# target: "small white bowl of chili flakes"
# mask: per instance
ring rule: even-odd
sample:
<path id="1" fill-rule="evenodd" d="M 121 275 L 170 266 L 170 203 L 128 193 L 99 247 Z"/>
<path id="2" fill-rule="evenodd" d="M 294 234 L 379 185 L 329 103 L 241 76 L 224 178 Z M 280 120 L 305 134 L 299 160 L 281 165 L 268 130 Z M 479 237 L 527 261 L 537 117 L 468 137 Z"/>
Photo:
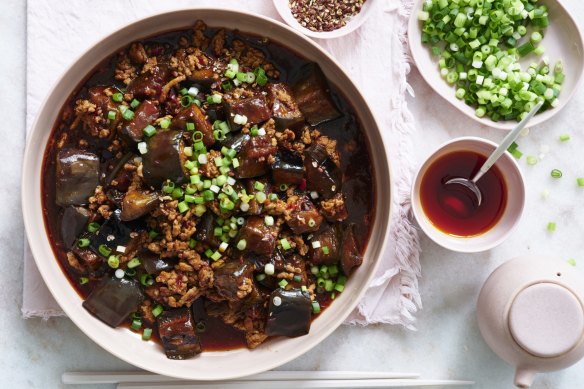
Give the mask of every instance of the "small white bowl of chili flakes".
<path id="1" fill-rule="evenodd" d="M 307 36 L 322 39 L 329 39 L 343 36 L 355 30 L 361 26 L 372 12 L 374 5 L 374 0 L 273 0 L 274 5 L 283 20 L 290 26 Z"/>

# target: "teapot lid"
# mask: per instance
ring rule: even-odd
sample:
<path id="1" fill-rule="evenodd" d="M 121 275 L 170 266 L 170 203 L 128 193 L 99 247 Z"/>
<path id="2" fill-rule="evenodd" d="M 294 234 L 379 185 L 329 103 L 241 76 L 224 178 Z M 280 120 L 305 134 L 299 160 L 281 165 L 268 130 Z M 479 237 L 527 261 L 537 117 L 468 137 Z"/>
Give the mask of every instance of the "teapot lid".
<path id="1" fill-rule="evenodd" d="M 513 337 L 519 346 L 534 356 L 546 358 L 553 358 L 567 353 L 578 344 L 584 334 L 584 311 L 578 298 L 568 289 L 560 285 L 549 282 L 542 282 L 527 287 L 519 292 L 512 303 L 509 313 L 509 328 Z"/>

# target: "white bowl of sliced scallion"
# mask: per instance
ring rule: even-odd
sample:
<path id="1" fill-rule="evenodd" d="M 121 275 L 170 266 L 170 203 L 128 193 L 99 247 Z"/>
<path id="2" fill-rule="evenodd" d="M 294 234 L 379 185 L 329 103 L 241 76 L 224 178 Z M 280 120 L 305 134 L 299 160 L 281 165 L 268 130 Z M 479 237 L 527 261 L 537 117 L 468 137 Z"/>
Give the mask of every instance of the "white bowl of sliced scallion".
<path id="1" fill-rule="evenodd" d="M 408 28 L 409 46 L 415 63 L 422 76 L 435 91 L 463 113 L 486 126 L 509 130 L 532 108 L 539 99 L 545 99 L 544 108 L 531 120 L 530 125 L 536 125 L 550 118 L 566 105 L 579 83 L 584 67 L 584 53 L 582 36 L 574 20 L 558 0 L 419 0 L 412 11 Z"/>

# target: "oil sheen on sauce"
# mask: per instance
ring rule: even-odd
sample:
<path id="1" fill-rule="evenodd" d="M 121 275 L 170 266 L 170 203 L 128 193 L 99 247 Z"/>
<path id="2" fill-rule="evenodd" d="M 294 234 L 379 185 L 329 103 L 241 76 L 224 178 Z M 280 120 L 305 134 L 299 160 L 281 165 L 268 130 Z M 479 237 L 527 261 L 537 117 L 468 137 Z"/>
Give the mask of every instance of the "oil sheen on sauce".
<path id="1" fill-rule="evenodd" d="M 455 177 L 472 178 L 486 160 L 485 156 L 473 151 L 455 151 L 444 155 L 438 159 L 428 168 L 421 181 L 420 192 L 421 206 L 429 221 L 437 228 L 447 234 L 456 236 L 469 237 L 483 234 L 492 228 L 500 219 L 506 207 L 507 201 L 507 189 L 505 181 L 499 169 L 494 165 L 477 183 L 482 195 L 482 201 L 479 207 L 475 197 L 465 186 L 454 184 L 444 185 L 448 180 Z"/>

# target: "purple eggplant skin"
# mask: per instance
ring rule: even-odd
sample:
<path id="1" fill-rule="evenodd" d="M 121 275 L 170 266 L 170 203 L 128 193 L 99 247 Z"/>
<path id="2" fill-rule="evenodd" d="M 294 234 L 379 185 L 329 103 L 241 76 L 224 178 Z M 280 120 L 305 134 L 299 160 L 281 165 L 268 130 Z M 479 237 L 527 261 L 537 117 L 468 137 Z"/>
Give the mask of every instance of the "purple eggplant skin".
<path id="1" fill-rule="evenodd" d="M 203 132 L 203 142 L 206 147 L 210 147 L 215 143 L 215 139 L 213 136 L 213 127 L 200 108 L 196 104 L 193 104 L 179 111 L 170 124 L 170 128 L 179 131 L 185 131 L 187 123 L 193 123 L 195 126 L 195 130 Z"/>
<path id="2" fill-rule="evenodd" d="M 359 248 L 358 243 L 355 236 L 355 224 L 351 222 L 345 229 L 343 233 L 343 237 L 340 255 L 341 255 L 341 267 L 344 273 L 349 277 L 355 269 L 361 265 L 363 261 L 363 257 Z"/>
<path id="3" fill-rule="evenodd" d="M 231 261 L 219 268 L 215 269 L 215 274 L 214 287 L 218 294 L 227 300 L 235 302 L 239 300 L 238 294 L 240 291 L 240 287 L 247 285 L 253 285 L 253 275 L 254 267 L 251 263 L 247 262 L 240 263 L 237 259 L 236 261 Z"/>
<path id="4" fill-rule="evenodd" d="M 309 249 L 308 258 L 311 263 L 317 265 L 329 265 L 337 263 L 339 261 L 341 250 L 341 233 L 338 226 L 330 226 L 325 224 L 319 231 L 313 234 L 309 242 Z M 313 248 L 312 243 L 317 241 L 321 243 L 319 248 Z M 328 254 L 325 254 L 323 250 L 324 246 L 328 248 Z"/>
<path id="5" fill-rule="evenodd" d="M 318 64 L 314 63 L 310 63 L 303 66 L 299 72 L 300 76 L 294 83 L 292 87 L 293 94 L 300 109 L 305 118 L 312 126 L 316 126 L 325 122 L 339 118 L 341 115 L 334 102 L 331 97 L 330 90 L 324 75 Z"/>
<path id="6" fill-rule="evenodd" d="M 277 336 L 296 337 L 308 334 L 310 329 L 312 308 L 310 297 L 299 289 L 286 290 L 279 288 L 272 292 L 269 299 L 269 312 L 266 327 L 266 333 L 270 336 Z"/>
<path id="7" fill-rule="evenodd" d="M 178 258 L 160 258 L 159 255 L 147 250 L 144 250 L 138 254 L 142 266 L 147 273 L 151 275 L 155 275 L 160 273 L 162 271 L 171 271 L 178 262 Z"/>
<path id="8" fill-rule="evenodd" d="M 270 138 L 266 136 L 257 136 L 249 138 L 251 139 L 244 143 L 238 157 L 240 165 L 236 170 L 236 178 L 251 178 L 260 176 L 265 174 L 268 172 L 269 168 L 268 160 L 270 155 L 275 155 L 277 151 L 277 147 L 273 145 Z"/>
<path id="9" fill-rule="evenodd" d="M 202 217 L 196 227 L 196 240 L 205 244 L 213 248 L 217 248 L 221 243 L 220 239 L 214 235 L 215 219 L 215 215 L 211 212 L 206 212 Z"/>
<path id="10" fill-rule="evenodd" d="M 264 218 L 259 216 L 251 216 L 247 218 L 245 223 L 239 232 L 238 238 L 234 241 L 238 242 L 238 241 L 245 238 L 246 244 L 245 251 L 261 255 L 271 255 L 275 248 L 278 229 L 276 226 L 267 226 L 264 221 Z"/>
<path id="11" fill-rule="evenodd" d="M 196 333 L 191 310 L 186 307 L 181 309 L 176 309 L 163 312 L 157 319 L 159 335 L 166 353 L 167 358 L 171 359 L 180 360 L 191 358 L 202 352 L 200 340 Z"/>
<path id="12" fill-rule="evenodd" d="M 135 311 L 137 306 L 142 302 L 144 297 L 137 280 L 125 278 L 120 279 L 114 276 L 103 278 L 83 303 L 83 307 L 93 315 L 109 326 L 116 328 L 126 320 L 132 311 Z"/>
<path id="13" fill-rule="evenodd" d="M 286 222 L 294 234 L 302 234 L 310 232 L 315 232 L 319 230 L 320 226 L 324 219 L 312 202 L 308 198 L 307 196 L 302 196 L 293 204 L 293 208 L 286 220 Z M 314 223 L 312 227 L 309 224 L 312 219 Z"/>
<path id="14" fill-rule="evenodd" d="M 155 189 L 159 190 L 167 179 L 177 184 L 181 184 L 185 182 L 187 178 L 187 172 L 185 171 L 184 164 L 186 160 L 184 153 L 184 145 L 182 139 L 182 132 L 171 130 L 160 131 L 148 139 L 147 146 L 147 153 L 142 155 L 143 165 L 143 174 L 144 182 Z"/>
<path id="15" fill-rule="evenodd" d="M 143 235 L 146 234 L 144 224 L 139 220 L 125 222 L 121 220 L 121 210 L 117 209 L 101 226 L 97 232 L 89 235 L 90 244 L 89 248 L 97 254 L 102 255 L 99 250 L 99 246 L 104 245 L 114 253 L 118 246 L 132 247 L 143 239 Z"/>
<path id="16" fill-rule="evenodd" d="M 84 230 L 90 215 L 88 210 L 82 207 L 70 206 L 64 209 L 62 216 L 60 225 L 61 229 L 61 238 L 66 248 L 71 248 L 79 236 Z"/>
<path id="17" fill-rule="evenodd" d="M 268 101 L 272 111 L 272 118 L 274 119 L 276 130 L 281 131 L 288 129 L 293 130 L 302 126 L 305 122 L 304 117 L 297 104 L 290 87 L 284 83 L 270 83 L 266 85 Z"/>
<path id="18" fill-rule="evenodd" d="M 148 100 L 145 100 L 137 107 L 134 113 L 134 118 L 127 124 L 123 127 L 121 132 L 125 139 L 132 144 L 136 144 L 142 140 L 144 136 L 144 128 L 153 123 L 159 116 L 159 108 Z"/>
<path id="19" fill-rule="evenodd" d="M 234 122 L 235 115 L 241 115 L 246 117 L 249 124 L 258 124 L 266 121 L 270 119 L 271 113 L 264 95 L 260 93 L 257 93 L 252 96 L 244 99 L 233 101 L 225 101 L 223 104 L 230 127 L 234 131 L 238 131 L 241 127 L 241 125 Z"/>
<path id="20" fill-rule="evenodd" d="M 139 190 L 131 190 L 125 194 L 121 203 L 121 213 L 120 217 L 122 221 L 131 221 L 147 214 L 155 209 L 160 202 L 160 192 L 147 192 Z"/>
<path id="21" fill-rule="evenodd" d="M 225 140 L 221 141 L 221 146 L 223 146 L 236 150 L 237 153 L 239 153 L 243 147 L 244 144 L 248 142 L 252 137 L 248 134 L 242 133 L 238 133 L 232 136 L 230 132 Z"/>
<path id="22" fill-rule="evenodd" d="M 319 144 L 315 144 L 305 150 L 304 166 L 306 170 L 306 182 L 308 191 L 316 191 L 325 199 L 329 199 L 341 191 L 342 181 L 342 172 L 329 156 L 323 146 Z"/>
<path id="23" fill-rule="evenodd" d="M 151 99 L 158 100 L 162 91 L 162 87 L 167 83 L 170 75 L 170 67 L 166 64 L 160 64 L 151 68 L 147 71 L 143 72 L 131 81 L 127 88 L 126 93 L 131 94 L 134 98 L 145 99 Z"/>
<path id="24" fill-rule="evenodd" d="M 60 206 L 79 205 L 84 205 L 88 203 L 89 197 L 93 195 L 96 187 L 99 183 L 99 177 L 100 165 L 98 156 L 92 153 L 82 150 L 70 148 L 66 148 L 59 151 L 57 155 L 56 168 L 56 204 Z"/>
<path id="25" fill-rule="evenodd" d="M 284 149 L 280 149 L 276 155 L 274 163 L 271 166 L 272 177 L 275 183 L 280 184 L 298 184 L 303 180 L 305 173 L 305 169 L 302 158 L 298 153 Z"/>

